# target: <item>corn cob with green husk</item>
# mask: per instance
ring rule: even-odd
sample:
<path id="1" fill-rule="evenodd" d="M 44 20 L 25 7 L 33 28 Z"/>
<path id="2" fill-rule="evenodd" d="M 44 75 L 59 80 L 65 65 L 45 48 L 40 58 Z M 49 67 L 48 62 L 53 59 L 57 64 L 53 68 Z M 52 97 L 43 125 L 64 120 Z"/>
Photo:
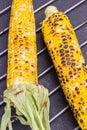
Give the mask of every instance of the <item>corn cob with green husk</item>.
<path id="1" fill-rule="evenodd" d="M 51 57 L 60 82 L 62 88 L 67 100 L 68 100 L 69 104 L 78 123 L 82 130 L 87 130 L 87 71 L 84 58 L 80 49 L 76 35 L 72 26 L 68 18 L 63 12 L 59 12 L 56 7 L 52 6 L 51 6 L 47 8 L 45 14 L 46 12 L 46 18 L 42 23 L 42 29 L 43 37 L 47 47 L 49 53 Z"/>
<path id="2" fill-rule="evenodd" d="M 34 130 L 50 130 L 49 121 L 49 107 L 48 90 L 44 87 L 42 85 L 38 85 L 37 70 L 37 56 L 36 41 L 35 24 L 34 13 L 33 9 L 32 0 L 13 0 L 11 12 L 10 24 L 9 31 L 8 50 L 8 60 L 7 79 L 7 88 L 4 93 L 4 100 L 6 103 L 5 112 L 2 118 L 1 123 L 0 130 L 6 130 L 7 126 L 10 130 L 12 130 L 11 117 L 11 107 L 14 107 L 17 115 L 15 117 L 20 120 L 21 123 L 26 125 L 30 125 L 31 129 Z"/>

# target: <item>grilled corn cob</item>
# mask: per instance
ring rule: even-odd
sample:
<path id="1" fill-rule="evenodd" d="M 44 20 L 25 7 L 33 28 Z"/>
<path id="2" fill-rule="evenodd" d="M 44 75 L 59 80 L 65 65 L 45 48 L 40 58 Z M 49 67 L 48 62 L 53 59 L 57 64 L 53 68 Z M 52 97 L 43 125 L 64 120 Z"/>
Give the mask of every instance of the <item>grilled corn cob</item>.
<path id="1" fill-rule="evenodd" d="M 46 18 L 42 23 L 42 31 L 44 40 L 48 50 L 49 54 L 51 57 L 56 71 L 62 88 L 65 95 L 74 114 L 74 116 L 79 124 L 82 130 L 87 130 L 87 71 L 85 61 L 79 46 L 77 38 L 73 28 L 68 18 L 63 12 L 59 12 L 56 7 L 52 6 L 48 6 L 45 12 L 46 16 Z"/>
<path id="2" fill-rule="evenodd" d="M 49 107 L 48 90 L 44 87 L 42 85 L 38 85 L 37 70 L 37 61 L 36 42 L 35 23 L 34 14 L 32 0 L 13 0 L 11 12 L 10 25 L 9 30 L 8 49 L 8 61 L 7 80 L 7 88 L 4 93 L 4 99 L 6 103 L 5 113 L 2 118 L 0 130 L 6 130 L 7 127 L 9 127 L 9 130 L 12 130 L 11 117 L 11 106 L 15 107 L 16 113 L 17 114 L 15 117 L 20 120 L 21 123 L 26 125 L 30 125 L 30 127 L 34 130 L 50 130 L 49 121 Z"/>
<path id="3" fill-rule="evenodd" d="M 7 86 L 8 88 L 12 86 L 14 84 L 21 84 L 30 82 L 33 83 L 38 83 L 37 76 L 37 62 L 36 45 L 36 40 L 35 27 L 35 23 L 33 11 L 32 2 L 31 0 L 22 0 L 16 3 L 17 0 L 14 0 L 13 3 L 13 7 L 11 12 L 10 25 L 9 33 L 8 56 L 8 71 L 7 82 Z M 30 6 L 25 6 L 28 4 Z"/>

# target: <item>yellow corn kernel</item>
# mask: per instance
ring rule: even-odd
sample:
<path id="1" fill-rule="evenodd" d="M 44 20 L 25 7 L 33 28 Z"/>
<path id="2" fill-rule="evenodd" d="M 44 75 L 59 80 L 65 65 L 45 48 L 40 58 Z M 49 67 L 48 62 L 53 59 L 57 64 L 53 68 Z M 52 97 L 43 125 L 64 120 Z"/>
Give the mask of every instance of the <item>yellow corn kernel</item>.
<path id="1" fill-rule="evenodd" d="M 46 12 L 46 18 L 42 23 L 42 29 L 43 37 L 47 47 L 49 53 L 51 57 L 55 68 L 62 88 L 67 100 L 68 100 L 70 106 L 78 123 L 82 130 L 87 130 L 87 72 L 84 58 L 80 49 L 76 35 L 72 26 L 68 18 L 63 12 L 59 12 L 56 7 L 52 6 L 51 6 L 47 8 L 45 14 Z"/>
<path id="2" fill-rule="evenodd" d="M 32 0 L 22 0 L 18 2 L 16 1 L 18 0 L 14 0 L 12 6 L 10 22 L 9 33 L 8 50 L 8 70 L 7 75 L 8 73 L 7 80 L 7 86 L 8 88 L 12 86 L 13 85 L 18 84 L 29 83 L 37 83 L 37 64 L 36 43 L 36 39 L 35 26 L 34 13 L 32 4 Z"/>

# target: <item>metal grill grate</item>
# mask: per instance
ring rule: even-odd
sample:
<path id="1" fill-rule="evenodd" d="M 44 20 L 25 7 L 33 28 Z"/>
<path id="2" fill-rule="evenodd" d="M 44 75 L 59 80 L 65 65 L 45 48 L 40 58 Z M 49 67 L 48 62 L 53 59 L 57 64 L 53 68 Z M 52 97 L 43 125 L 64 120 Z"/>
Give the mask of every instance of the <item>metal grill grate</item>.
<path id="1" fill-rule="evenodd" d="M 65 126 L 67 130 L 78 130 L 80 129 L 77 124 L 74 118 L 73 117 L 72 113 L 69 108 L 63 94 L 61 89 L 52 63 L 42 39 L 41 34 L 41 28 L 39 25 L 39 24 L 44 18 L 44 10 L 46 6 L 50 4 L 55 5 L 59 8 L 59 10 L 63 11 L 69 16 L 74 27 L 75 32 L 76 31 L 80 46 L 87 61 L 87 55 L 86 51 L 87 43 L 87 19 L 87 0 L 65 0 L 41 0 L 42 1 L 36 0 L 38 1 L 33 0 L 34 2 L 34 7 L 37 7 L 34 12 L 35 13 L 36 21 L 36 25 L 37 31 L 36 29 L 37 35 L 37 41 L 38 51 L 37 56 L 38 54 L 38 68 L 39 72 L 38 79 L 39 77 L 39 82 L 47 87 L 48 87 L 49 91 L 50 100 L 51 102 L 50 119 L 51 129 L 54 130 L 65 130 Z M 0 16 L 0 20 L 2 24 L 3 22 L 2 26 L 0 23 L 0 94 L 1 96 L 6 86 L 6 76 L 7 76 L 6 72 L 7 52 L 7 41 L 8 27 L 9 17 L 11 5 L 9 5 L 7 4 L 9 3 L 11 4 L 12 0 L 3 0 L 3 2 L 0 0 L 0 9 L 1 7 Z M 30 128 L 29 127 L 21 126 L 19 122 L 15 120 L 13 123 L 14 129 L 23 130 L 23 129 L 30 130 Z M 3 112 L 4 106 L 4 102 L 1 98 L 0 101 L 0 119 L 1 117 Z"/>

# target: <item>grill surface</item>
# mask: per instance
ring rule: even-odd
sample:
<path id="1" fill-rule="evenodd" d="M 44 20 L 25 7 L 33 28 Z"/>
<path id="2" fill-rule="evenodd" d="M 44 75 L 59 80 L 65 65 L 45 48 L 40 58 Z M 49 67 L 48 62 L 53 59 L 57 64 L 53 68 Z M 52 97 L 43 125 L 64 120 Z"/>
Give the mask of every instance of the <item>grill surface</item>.
<path id="1" fill-rule="evenodd" d="M 45 86 L 49 89 L 49 94 L 51 103 L 50 110 L 50 119 L 51 129 L 54 130 L 65 130 L 66 127 L 66 130 L 80 130 L 80 129 L 77 124 L 70 109 L 69 108 L 59 84 L 56 74 L 55 70 L 54 70 L 52 62 L 48 54 L 43 41 L 39 23 L 44 19 L 44 11 L 46 6 L 50 4 L 53 5 L 57 5 L 55 6 L 59 8 L 58 9 L 65 12 L 69 17 L 73 26 L 76 31 L 77 36 L 79 41 L 80 46 L 85 57 L 87 63 L 87 18 L 87 0 L 40 0 L 32 0 L 34 1 L 34 5 L 36 21 L 37 36 L 38 56 L 38 65 L 39 83 L 44 85 Z M 7 48 L 8 28 L 9 23 L 10 9 L 12 0 L 0 0 L 0 95 L 2 95 L 4 90 L 6 87 L 6 78 L 7 60 Z M 14 121 L 16 122 L 13 122 L 13 126 L 14 130 L 22 130 L 27 129 L 25 130 L 29 130 L 31 129 L 27 126 L 25 126 L 21 125 L 18 121 Z M 4 111 L 4 103 L 3 99 L 0 98 L 0 120 Z"/>

